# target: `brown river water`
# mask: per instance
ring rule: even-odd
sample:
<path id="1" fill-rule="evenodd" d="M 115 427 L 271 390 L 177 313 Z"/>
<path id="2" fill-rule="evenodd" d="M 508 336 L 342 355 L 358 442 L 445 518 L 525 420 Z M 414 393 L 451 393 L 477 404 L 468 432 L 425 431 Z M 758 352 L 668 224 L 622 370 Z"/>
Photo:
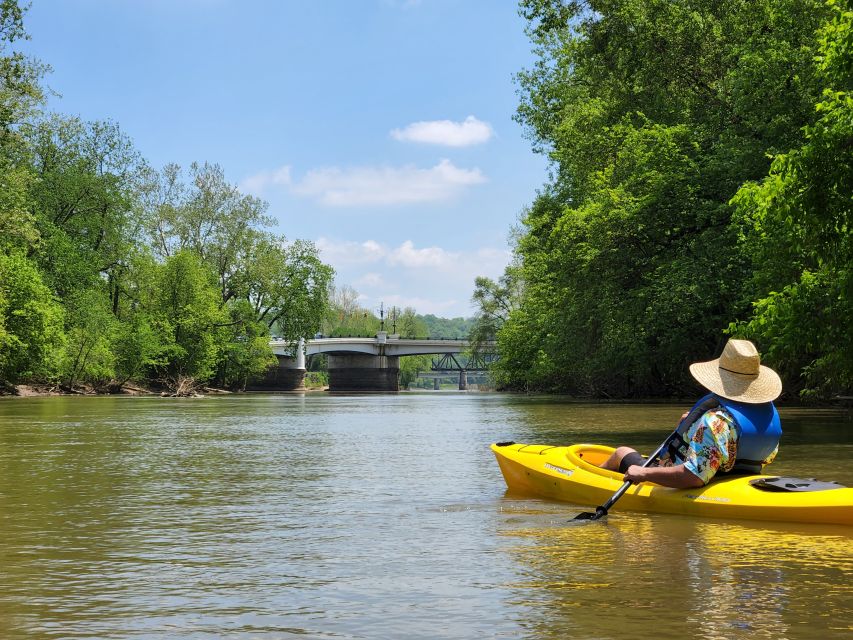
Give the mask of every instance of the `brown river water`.
<path id="1" fill-rule="evenodd" d="M 55 638 L 437 638 L 615 638 L 828 639 L 853 637 L 853 528 L 700 519 L 618 511 L 595 523 L 570 521 L 584 507 L 509 495 L 488 444 L 500 439 L 565 445 L 578 441 L 632 445 L 649 452 L 670 432 L 684 405 L 577 404 L 560 399 L 479 393 L 435 392 L 418 394 L 343 396 L 319 394 L 221 396 L 192 399 L 109 397 L 0 398 L 0 640 Z M 853 487 L 853 423 L 848 415 L 830 410 L 782 409 L 784 437 L 772 473 L 835 480 Z"/>

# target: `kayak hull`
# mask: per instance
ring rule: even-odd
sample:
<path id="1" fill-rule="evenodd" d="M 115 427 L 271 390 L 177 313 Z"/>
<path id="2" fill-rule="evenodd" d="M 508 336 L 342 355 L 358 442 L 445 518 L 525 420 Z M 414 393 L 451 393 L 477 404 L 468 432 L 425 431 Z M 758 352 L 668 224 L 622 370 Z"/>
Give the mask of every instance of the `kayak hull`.
<path id="1" fill-rule="evenodd" d="M 853 525 L 853 488 L 844 487 L 814 491 L 768 491 L 757 488 L 751 483 L 762 478 L 774 478 L 768 475 L 726 476 L 700 488 L 672 489 L 649 482 L 631 486 L 611 510 L 631 510 L 705 517 L 811 523 Z M 539 496 L 582 505 L 596 506 L 605 503 L 623 484 L 622 474 L 598 467 L 615 449 L 598 445 L 554 446 L 512 443 L 491 445 L 510 492 Z"/>

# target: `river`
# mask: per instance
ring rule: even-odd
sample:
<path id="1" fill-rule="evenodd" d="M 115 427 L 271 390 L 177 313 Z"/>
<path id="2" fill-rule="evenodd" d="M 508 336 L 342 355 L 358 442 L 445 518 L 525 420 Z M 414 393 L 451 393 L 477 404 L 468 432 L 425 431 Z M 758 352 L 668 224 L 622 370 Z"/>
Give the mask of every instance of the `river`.
<path id="1" fill-rule="evenodd" d="M 649 452 L 667 435 L 685 407 L 673 405 L 580 404 L 552 398 L 492 394 L 436 392 L 354 396 L 315 394 L 215 396 L 195 399 L 112 397 L 0 398 L 0 638 L 424 638 L 658 639 L 663 638 L 788 639 L 849 638 L 853 629 L 853 570 L 850 528 L 711 520 L 615 511 L 600 522 L 578 524 L 569 521 L 583 507 L 509 496 L 488 443 L 503 440 L 564 444 L 580 441 L 635 445 Z M 782 409 L 785 434 L 773 473 L 835 480 L 853 487 L 853 424 L 843 414 L 827 410 Z"/>

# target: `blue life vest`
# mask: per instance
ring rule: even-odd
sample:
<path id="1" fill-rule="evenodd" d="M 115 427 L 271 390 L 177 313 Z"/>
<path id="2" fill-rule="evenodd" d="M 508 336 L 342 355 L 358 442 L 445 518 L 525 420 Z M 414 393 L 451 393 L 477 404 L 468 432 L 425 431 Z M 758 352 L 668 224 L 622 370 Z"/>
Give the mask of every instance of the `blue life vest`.
<path id="1" fill-rule="evenodd" d="M 772 402 L 754 404 L 734 401 L 712 393 L 700 398 L 676 430 L 682 435 L 707 411 L 717 406 L 723 407 L 733 418 L 738 436 L 736 460 L 734 466 L 728 473 L 760 473 L 765 459 L 771 455 L 778 445 L 782 432 L 779 414 Z M 674 460 L 684 460 L 681 450 L 687 445 L 679 437 L 670 449 L 670 457 Z"/>

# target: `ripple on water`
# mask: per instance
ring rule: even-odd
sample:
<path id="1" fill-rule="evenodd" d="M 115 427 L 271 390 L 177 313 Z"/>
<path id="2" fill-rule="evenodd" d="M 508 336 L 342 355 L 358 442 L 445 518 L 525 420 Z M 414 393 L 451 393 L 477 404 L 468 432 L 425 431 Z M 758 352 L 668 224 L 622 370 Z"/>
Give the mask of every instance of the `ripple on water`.
<path id="1" fill-rule="evenodd" d="M 672 629 L 698 636 L 734 638 L 840 638 L 850 631 L 850 533 L 617 512 L 597 523 L 570 523 L 579 507 L 504 495 L 504 485 L 487 443 L 501 439 L 548 442 L 605 440 L 645 433 L 650 442 L 660 436 L 659 424 L 679 408 L 567 404 L 552 399 L 474 394 L 392 396 L 255 396 L 208 398 L 203 400 L 87 398 L 0 403 L 0 626 L 10 638 L 138 637 L 483 638 L 662 638 Z"/>

